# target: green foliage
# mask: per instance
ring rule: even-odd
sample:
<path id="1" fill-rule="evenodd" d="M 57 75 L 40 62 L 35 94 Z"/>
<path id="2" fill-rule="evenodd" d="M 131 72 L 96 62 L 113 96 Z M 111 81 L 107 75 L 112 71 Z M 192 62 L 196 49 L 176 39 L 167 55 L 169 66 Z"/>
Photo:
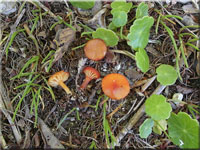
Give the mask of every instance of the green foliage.
<path id="1" fill-rule="evenodd" d="M 116 139 L 112 132 L 108 121 L 106 117 L 106 101 L 103 106 L 103 126 L 106 139 L 106 142 L 109 148 L 113 148 L 114 147 L 114 143 L 116 140 Z"/>
<path id="2" fill-rule="evenodd" d="M 154 121 L 151 119 L 146 119 L 143 123 L 139 128 L 140 136 L 142 138 L 147 138 L 152 132 L 152 128 L 154 125 Z"/>
<path id="3" fill-rule="evenodd" d="M 136 19 L 131 27 L 129 32 L 130 32 L 127 37 L 129 41 L 128 40 L 128 45 L 132 47 L 135 51 L 136 50 L 139 48 L 145 48 L 148 43 L 150 33 L 150 29 L 152 26 L 154 22 L 154 19 L 153 18 L 148 16 L 144 16 L 143 18 Z"/>
<path id="4" fill-rule="evenodd" d="M 123 11 L 115 11 L 113 14 L 113 18 L 112 23 L 113 21 L 114 26 L 119 27 L 124 26 L 127 22 L 127 13 Z"/>
<path id="5" fill-rule="evenodd" d="M 95 2 L 95 0 L 85 1 L 70 0 L 69 0 L 71 4 L 75 7 L 87 10 L 88 9 L 92 8 L 94 6 Z"/>
<path id="6" fill-rule="evenodd" d="M 126 1 L 125 0 L 121 1 L 115 0 L 117 1 L 112 2 L 111 5 L 112 10 L 111 11 L 112 16 L 113 14 L 113 19 L 111 23 L 109 25 L 109 29 L 112 29 L 113 30 L 117 28 L 118 27 L 124 27 L 122 26 L 126 25 L 128 16 L 127 14 L 130 10 L 132 6 L 132 3 L 126 3 Z M 122 39 L 122 36 L 121 37 Z"/>
<path id="7" fill-rule="evenodd" d="M 174 113 L 172 113 L 170 118 L 168 120 L 168 129 L 169 135 L 171 138 L 174 144 L 178 145 L 181 148 L 197 149 L 200 148 L 199 145 L 199 140 L 200 142 L 199 135 L 199 124 L 197 120 L 191 118 L 187 113 L 183 112 L 179 112 L 177 115 Z"/>
<path id="8" fill-rule="evenodd" d="M 108 27 L 108 29 L 113 30 L 113 31 L 117 29 L 117 27 L 113 24 L 115 23 L 111 22 Z"/>
<path id="9" fill-rule="evenodd" d="M 137 66 L 137 67 L 141 69 L 141 71 L 145 73 L 146 72 L 149 70 L 149 58 L 146 52 L 143 48 L 139 48 L 138 52 L 136 52 L 135 58 Z"/>
<path id="10" fill-rule="evenodd" d="M 136 11 L 136 19 L 141 18 L 145 16 L 148 16 L 148 5 L 143 2 L 141 2 L 138 7 Z"/>
<path id="11" fill-rule="evenodd" d="M 174 69 L 175 68 L 169 65 L 163 64 L 161 65 L 156 69 L 157 77 L 158 82 L 159 82 L 163 85 L 173 85 L 176 81 L 178 77 L 176 70 Z"/>
<path id="12" fill-rule="evenodd" d="M 92 141 L 91 145 L 89 147 L 90 150 L 95 149 L 97 149 L 95 141 Z"/>
<path id="13" fill-rule="evenodd" d="M 6 60 L 7 60 L 9 49 L 13 42 L 18 33 L 26 31 L 24 30 L 26 29 L 21 29 L 16 31 L 12 34 L 12 35 L 10 40 L 6 47 L 5 52 L 6 50 Z"/>
<path id="14" fill-rule="evenodd" d="M 160 121 L 154 122 L 153 131 L 154 133 L 157 133 L 157 134 L 161 135 L 163 130 L 162 129 L 167 130 L 167 121 L 166 120 L 159 120 Z M 160 126 L 162 126 L 160 127 Z M 161 127 L 163 127 L 161 128 Z"/>
<path id="15" fill-rule="evenodd" d="M 52 89 L 48 84 L 46 79 L 37 71 L 39 60 L 39 56 L 34 56 L 26 62 L 23 67 L 20 71 L 19 74 L 12 78 L 10 79 L 12 80 L 17 79 L 21 79 L 19 78 L 28 76 L 28 79 L 27 79 L 29 82 L 20 85 L 14 88 L 16 89 L 20 88 L 24 88 L 24 90 L 11 101 L 13 101 L 17 99 L 19 96 L 19 100 L 15 109 L 12 120 L 13 119 L 14 120 L 19 109 L 23 101 L 30 92 L 32 93 L 32 97 L 30 113 L 32 114 L 34 108 L 34 114 L 35 118 L 34 127 L 37 127 L 38 114 L 39 100 L 43 101 L 42 100 L 41 92 L 44 88 L 45 89 L 49 91 L 51 95 L 53 100 L 55 100 L 55 96 Z M 40 84 L 34 83 L 35 82 L 39 80 L 42 81 L 39 77 L 42 77 L 44 82 L 46 83 L 48 87 L 45 86 Z M 46 56 L 42 62 L 44 64 L 48 57 L 47 58 Z M 30 70 L 30 72 L 25 72 L 26 70 Z"/>
<path id="16" fill-rule="evenodd" d="M 92 33 L 93 38 L 98 38 L 104 40 L 104 42 L 105 42 L 107 46 L 111 46 L 112 47 L 117 45 L 119 40 L 118 36 L 111 30 L 103 28 L 98 28 L 97 30 Z"/>
<path id="17" fill-rule="evenodd" d="M 67 113 L 65 115 L 60 121 L 56 129 L 58 129 L 61 125 L 71 113 L 72 113 L 78 108 L 75 107 L 72 109 Z"/>
<path id="18" fill-rule="evenodd" d="M 172 110 L 171 106 L 167 101 L 166 103 L 166 98 L 162 95 L 156 95 L 154 94 L 152 95 L 148 98 L 147 99 L 145 102 L 145 111 L 147 114 L 148 115 L 154 120 L 161 120 L 168 119 L 170 116 L 170 114 Z"/>
<path id="19" fill-rule="evenodd" d="M 127 1 L 123 0 L 118 1 L 120 0 L 115 0 L 115 1 L 111 3 L 111 9 L 112 7 L 111 14 L 114 14 L 114 12 L 119 11 L 125 11 L 123 12 L 128 13 L 130 10 L 132 6 L 132 3 L 127 3 L 125 2 Z"/>
<path id="20" fill-rule="evenodd" d="M 168 27 L 167 28 L 166 24 L 164 24 L 161 20 L 161 23 L 164 27 L 168 33 L 172 41 L 172 43 L 174 47 L 176 54 L 176 68 L 179 78 L 182 80 L 179 69 L 179 64 L 178 63 L 179 59 L 179 55 L 177 46 L 176 42 L 174 38 L 174 34 L 172 30 Z"/>

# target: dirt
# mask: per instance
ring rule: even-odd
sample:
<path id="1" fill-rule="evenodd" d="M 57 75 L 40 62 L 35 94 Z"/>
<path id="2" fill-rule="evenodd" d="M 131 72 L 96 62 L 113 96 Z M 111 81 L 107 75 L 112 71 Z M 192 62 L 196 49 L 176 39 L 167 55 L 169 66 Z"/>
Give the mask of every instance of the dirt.
<path id="1" fill-rule="evenodd" d="M 81 37 L 81 33 L 88 31 L 79 25 L 80 31 L 76 31 L 76 37 L 71 43 L 61 59 L 55 62 L 48 73 L 40 62 L 46 57 L 50 50 L 57 50 L 49 47 L 55 38 L 57 28 L 63 29 L 67 27 L 64 24 L 58 25 L 50 32 L 50 27 L 57 21 L 48 14 L 42 16 L 42 22 L 39 21 L 33 34 L 38 42 L 40 55 L 39 63 L 37 67 L 37 73 L 43 76 L 47 80 L 54 73 L 63 70 L 70 73 L 70 77 L 65 83 L 71 90 L 73 94 L 72 96 L 66 94 L 62 87 L 52 88 L 55 95 L 55 102 L 49 92 L 44 88 L 41 89 L 41 98 L 44 104 L 40 101 L 38 107 L 38 117 L 42 119 L 51 130 L 54 135 L 65 147 L 80 148 L 87 148 L 91 145 L 92 141 L 96 141 L 97 148 L 106 148 L 103 126 L 103 105 L 100 104 L 97 111 L 87 105 L 96 105 L 97 100 L 103 93 L 101 89 L 101 80 L 106 75 L 110 73 L 119 73 L 124 75 L 128 78 L 131 88 L 138 81 L 151 78 L 156 74 L 155 69 L 161 64 L 175 65 L 175 52 L 170 38 L 162 26 L 159 26 L 158 35 L 155 34 L 155 23 L 151 30 L 150 39 L 159 41 L 159 43 L 150 43 L 147 45 L 150 62 L 150 70 L 144 75 L 137 67 L 135 61 L 125 55 L 109 52 L 105 59 L 96 62 L 88 59 L 84 66 L 90 66 L 95 68 L 102 74 L 100 79 L 91 81 L 85 90 L 82 92 L 76 84 L 76 77 L 78 72 L 78 65 L 81 58 L 86 58 L 84 54 L 83 47 L 75 50 L 71 50 L 78 46 L 85 44 L 90 36 L 85 35 Z M 19 79 L 9 80 L 18 74 L 26 62 L 38 54 L 34 43 L 28 36 L 26 32 L 20 32 L 15 38 L 9 50 L 7 61 L 3 51 L 6 41 L 1 46 L 1 54 L 3 54 L 2 65 L 2 73 L 3 85 L 13 108 L 10 113 L 11 117 L 21 97 L 25 87 L 14 89 L 19 85 L 27 83 L 29 76 L 20 77 Z M 45 140 L 39 129 L 39 124 L 34 128 L 35 114 L 30 114 L 31 103 L 33 99 L 31 91 L 24 99 L 17 113 L 15 123 L 22 135 L 22 140 L 19 145 L 16 141 L 9 123 L 5 116 L 1 113 L 2 132 L 8 147 L 18 146 L 21 147 L 26 144 L 25 148 L 32 147 L 49 147 Z M 196 105 L 200 105 L 199 97 L 200 95 L 200 78 L 196 70 L 197 61 L 196 56 L 197 52 L 192 49 L 192 53 L 188 59 L 189 68 L 184 67 L 180 70 L 183 81 L 178 80 L 174 85 L 168 87 L 162 94 L 169 98 L 175 93 L 179 92 L 184 94 L 184 101 Z M 117 135 L 130 118 L 145 101 L 139 103 L 143 97 L 136 91 L 141 89 L 141 86 L 136 88 L 132 88 L 128 96 L 124 99 L 119 101 L 111 100 L 107 102 L 108 106 L 106 110 L 108 115 L 123 102 L 123 106 L 112 117 L 109 122 L 114 135 Z M 137 123 L 131 131 L 122 139 L 120 148 L 149 148 L 153 146 L 155 148 L 175 148 L 176 146 L 171 143 L 164 134 L 160 135 L 153 133 L 145 140 L 139 137 L 139 127 L 147 117 L 145 114 Z M 83 17 L 69 2 L 69 9 L 64 2 L 41 2 L 56 15 L 61 16 L 67 23 L 71 22 L 68 16 L 68 9 L 72 10 L 71 17 L 73 23 L 81 23 L 90 27 L 95 30 L 94 26 L 89 26 L 86 22 L 93 17 L 91 11 L 88 11 L 89 15 Z M 35 18 L 31 11 L 38 8 L 31 3 L 27 2 L 24 7 L 25 13 L 17 27 L 22 29 L 25 22 L 31 30 L 33 23 L 29 20 Z M 2 39 L 11 31 L 10 27 L 14 24 L 19 14 L 17 11 L 7 16 L 1 15 L 1 23 L 3 31 Z M 166 9 L 174 15 L 184 16 L 185 14 L 182 8 L 183 4 L 178 3 L 174 5 L 167 5 Z M 153 17 L 157 21 L 158 15 L 153 9 L 161 10 L 165 15 L 166 13 L 158 3 L 152 2 L 155 6 L 149 9 L 149 15 Z M 159 83 L 155 80 L 143 93 L 147 98 L 155 90 Z M 59 129 L 56 129 L 61 119 L 74 108 L 78 109 L 80 120 L 78 120 L 76 111 L 72 112 L 65 120 Z M 126 41 L 121 41 L 114 49 L 133 51 L 126 43 Z M 177 40 L 176 36 L 181 26 L 177 23 L 174 25 L 169 23 L 168 25 L 173 31 Z M 81 71 L 78 77 L 77 85 L 81 85 L 85 77 L 84 73 Z M 43 86 L 47 86 L 41 76 L 33 82 Z M 111 17 L 109 8 L 105 17 L 107 26 Z M 175 112 L 181 110 L 189 113 L 187 107 L 182 107 L 176 108 Z M 128 33 L 128 30 L 132 23 L 128 23 L 123 33 Z M 135 9 L 131 11 L 129 18 L 133 18 Z M 117 123 L 117 121 L 127 114 L 127 118 Z M 139 104 L 138 108 L 129 112 L 135 102 L 134 108 Z M 24 72 L 30 72 L 32 67 L 28 67 Z M 25 140 L 28 134 L 30 140 Z M 33 91 L 37 89 L 37 87 L 33 87 Z M 42 13 L 46 12 L 41 8 Z M 16 97 L 15 101 L 12 100 Z"/>

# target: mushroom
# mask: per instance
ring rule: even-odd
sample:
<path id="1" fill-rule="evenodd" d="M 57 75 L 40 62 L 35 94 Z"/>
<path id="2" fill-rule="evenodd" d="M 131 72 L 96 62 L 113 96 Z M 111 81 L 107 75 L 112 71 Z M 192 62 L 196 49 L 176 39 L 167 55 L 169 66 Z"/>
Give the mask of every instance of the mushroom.
<path id="1" fill-rule="evenodd" d="M 95 69 L 91 67 L 87 67 L 85 68 L 84 68 L 83 72 L 84 72 L 86 77 L 85 78 L 85 79 L 80 87 L 82 90 L 85 89 L 85 88 L 92 79 L 98 79 L 100 77 L 100 73 Z"/>
<path id="2" fill-rule="evenodd" d="M 63 83 L 68 79 L 69 75 L 69 73 L 67 72 L 61 71 L 59 72 L 58 72 L 54 74 L 49 78 L 48 83 L 49 85 L 53 87 L 57 87 L 59 85 L 65 90 L 67 94 L 72 94 L 68 87 Z"/>
<path id="3" fill-rule="evenodd" d="M 100 39 L 93 39 L 89 41 L 88 41 L 85 46 L 84 49 L 84 50 L 86 57 L 92 60 L 97 61 L 103 59 L 105 56 L 107 51 L 107 47 L 104 41 Z"/>
<path id="4" fill-rule="evenodd" d="M 126 97 L 130 91 L 130 86 L 128 81 L 126 77 L 120 74 L 116 73 L 111 73 L 113 74 L 109 74 L 105 76 L 102 80 L 102 89 L 105 95 L 106 95 L 112 99 L 117 100 L 119 100 Z"/>

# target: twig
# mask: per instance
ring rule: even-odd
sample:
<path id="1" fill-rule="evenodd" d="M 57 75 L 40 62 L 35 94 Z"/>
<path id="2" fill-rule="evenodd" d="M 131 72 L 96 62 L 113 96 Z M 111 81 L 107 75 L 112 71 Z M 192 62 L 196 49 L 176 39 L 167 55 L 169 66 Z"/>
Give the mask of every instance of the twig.
<path id="1" fill-rule="evenodd" d="M 144 116 L 145 110 L 145 104 L 143 104 L 139 109 L 131 118 L 129 121 L 125 126 L 119 133 L 116 138 L 116 142 L 113 144 L 116 146 L 118 146 L 120 141 L 121 141 L 128 132 L 137 122 L 142 116 L 143 114 Z M 159 85 L 152 94 L 158 94 L 162 93 L 162 92 L 165 88 L 167 86 Z M 184 64 L 184 60 L 182 57 L 180 60 L 179 67 L 180 65 L 180 70 L 183 66 Z M 187 58 L 188 57 L 191 55 L 191 50 L 190 52 L 189 50 Z"/>
<path id="2" fill-rule="evenodd" d="M 111 113 L 107 115 L 108 120 L 120 109 L 123 105 L 123 103 L 121 103 L 118 107 L 114 109 Z"/>
<path id="3" fill-rule="evenodd" d="M 133 109 L 137 101 L 137 100 L 138 99 L 134 100 L 134 102 L 128 112 L 121 118 L 116 122 L 114 127 L 113 130 L 114 131 L 115 131 L 118 124 L 123 120 L 127 119 L 129 115 Z"/>
<path id="4" fill-rule="evenodd" d="M 31 32 L 27 24 L 24 24 L 24 28 L 28 35 L 29 35 L 29 39 L 30 37 L 33 41 L 36 47 L 37 53 L 38 56 L 40 54 L 39 50 L 39 46 L 37 41 L 35 37 Z"/>
<path id="5" fill-rule="evenodd" d="M 151 78 L 149 79 L 148 80 L 143 86 L 142 85 L 141 92 L 144 92 L 151 84 L 156 78 L 156 75 Z"/>
<path id="6" fill-rule="evenodd" d="M 137 122 L 144 114 L 145 112 L 145 104 L 143 104 L 139 109 L 129 121 L 125 126 L 120 132 L 117 136 L 116 139 L 116 141 L 114 145 L 117 146 L 119 145 L 119 143 L 128 132 Z M 160 84 L 152 94 L 159 94 L 164 90 L 166 86 L 161 85 Z"/>
<path id="7" fill-rule="evenodd" d="M 161 2 L 158 1 L 158 2 L 161 6 L 168 14 L 169 15 L 173 15 L 168 11 L 167 10 L 164 6 L 163 8 L 163 5 L 161 3 Z M 185 27 L 185 25 L 184 25 L 177 19 L 173 17 L 172 17 L 180 26 Z M 191 33 L 196 36 L 194 33 L 195 32 L 193 32 L 188 28 L 184 28 Z"/>
<path id="8" fill-rule="evenodd" d="M 35 5 L 40 7 L 46 11 L 47 12 L 49 12 L 47 13 L 57 21 L 59 21 L 56 15 L 53 15 L 55 14 L 51 12 L 46 6 L 41 3 L 40 2 L 39 0 L 35 0 L 32 2 L 33 1 L 28 1 Z"/>
<path id="9" fill-rule="evenodd" d="M 21 141 L 22 141 L 22 137 L 21 134 L 17 128 L 12 120 L 12 119 L 9 113 L 3 109 L 0 110 L 4 113 L 4 114 L 8 120 L 9 123 L 11 127 L 16 140 L 18 145 L 20 145 Z"/>
<path id="10" fill-rule="evenodd" d="M 14 24 L 14 25 L 11 26 L 11 31 L 3 50 L 1 51 L 0 60 L 0 111 L 3 112 L 7 119 L 8 119 L 9 123 L 11 126 L 13 133 L 18 144 L 20 144 L 20 143 L 22 140 L 21 134 L 19 130 L 12 120 L 11 116 L 10 115 L 7 111 L 3 110 L 5 108 L 12 111 L 13 110 L 9 97 L 8 99 L 8 94 L 7 94 L 3 84 L 2 75 L 2 60 L 5 53 L 6 48 L 13 34 L 16 30 L 16 26 L 17 27 L 25 12 L 25 9 L 23 9 L 17 18 L 17 19 Z"/>
<path id="11" fill-rule="evenodd" d="M 16 30 L 16 26 L 17 27 L 25 12 L 25 10 L 24 8 L 18 17 L 15 23 L 13 23 L 15 24 L 10 27 L 11 29 L 11 31 L 8 40 L 7 38 L 7 43 L 5 44 L 4 49 L 2 52 L 2 55 L 0 55 L 0 64 L 1 62 L 1 61 L 5 52 L 7 46 L 13 34 Z"/>
<path id="12" fill-rule="evenodd" d="M 1 131 L 2 127 L 2 113 L 0 110 L 0 144 L 4 150 L 5 149 L 8 148 L 6 142 L 2 133 L 2 129 Z M 0 146 L 0 148 L 1 148 L 1 147 Z"/>

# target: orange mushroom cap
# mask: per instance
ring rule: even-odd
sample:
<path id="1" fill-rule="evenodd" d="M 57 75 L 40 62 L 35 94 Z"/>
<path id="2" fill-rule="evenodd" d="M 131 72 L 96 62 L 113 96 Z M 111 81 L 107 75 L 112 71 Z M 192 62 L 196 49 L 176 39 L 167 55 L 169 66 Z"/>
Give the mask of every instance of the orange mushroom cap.
<path id="1" fill-rule="evenodd" d="M 62 71 L 58 72 L 54 74 L 49 78 L 48 83 L 49 85 L 53 87 L 57 87 L 59 85 L 65 90 L 67 94 L 71 94 L 71 92 L 67 86 L 62 82 L 64 82 L 68 79 L 69 75 L 69 73 L 67 72 Z"/>
<path id="2" fill-rule="evenodd" d="M 91 67 L 85 67 L 83 71 L 85 74 L 86 78 L 85 79 L 80 87 L 82 89 L 84 89 L 87 85 L 92 79 L 98 79 L 100 77 L 100 73 L 95 69 Z"/>
<path id="3" fill-rule="evenodd" d="M 107 51 L 107 47 L 104 41 L 100 39 L 93 39 L 89 41 L 88 41 L 85 46 L 84 49 L 84 50 L 86 57 L 92 60 L 98 61 L 99 60 L 103 59 L 105 56 Z"/>
<path id="4" fill-rule="evenodd" d="M 129 94 L 130 90 L 130 86 L 128 81 L 126 77 L 120 74 L 116 73 L 111 73 L 113 74 L 109 74 L 102 79 L 102 89 L 105 95 L 106 95 L 112 99 L 119 100 L 126 97 Z"/>

